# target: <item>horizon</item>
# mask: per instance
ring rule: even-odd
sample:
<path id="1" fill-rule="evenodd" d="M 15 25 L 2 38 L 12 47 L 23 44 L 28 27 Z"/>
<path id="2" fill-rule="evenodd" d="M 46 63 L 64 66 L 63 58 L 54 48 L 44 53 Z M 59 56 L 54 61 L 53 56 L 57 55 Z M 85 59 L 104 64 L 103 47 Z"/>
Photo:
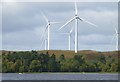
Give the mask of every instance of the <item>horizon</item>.
<path id="1" fill-rule="evenodd" d="M 74 52 L 74 50 L 0 50 L 1 51 L 11 51 L 15 52 L 13 51 L 17 52 L 15 51 L 22 52 L 26 52 L 29 51 L 27 52 L 32 51 L 47 51 L 45 52 L 54 51 L 67 51 Z M 83 51 L 89 51 L 102 52 L 119 52 L 120 50 L 115 50 L 111 51 L 113 50 L 109 51 L 104 51 L 92 50 L 78 50 L 78 52 Z"/>

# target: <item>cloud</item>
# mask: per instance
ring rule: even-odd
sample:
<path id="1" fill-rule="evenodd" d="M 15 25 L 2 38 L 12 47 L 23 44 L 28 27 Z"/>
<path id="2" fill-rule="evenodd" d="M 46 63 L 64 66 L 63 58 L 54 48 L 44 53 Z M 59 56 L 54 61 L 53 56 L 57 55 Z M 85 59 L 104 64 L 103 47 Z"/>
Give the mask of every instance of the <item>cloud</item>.
<path id="1" fill-rule="evenodd" d="M 87 35 L 79 36 L 79 40 L 81 44 L 92 45 L 97 45 L 102 44 L 107 45 L 111 44 L 113 36 L 109 36 L 105 35 L 107 36 L 103 35 L 95 34 L 90 34 L 92 35 Z"/>
<path id="2" fill-rule="evenodd" d="M 3 46 L 3 50 L 4 49 L 8 48 L 6 46 L 10 45 L 9 46 L 11 45 L 11 48 L 9 49 L 15 49 L 16 51 L 16 46 L 19 46 L 17 49 L 23 50 L 29 48 L 34 49 L 36 45 L 37 47 L 39 43 L 40 45 L 40 40 L 41 42 L 40 38 L 37 38 L 42 36 L 36 35 L 32 30 L 30 31 L 23 31 L 15 32 L 7 34 L 3 34 L 3 40 L 2 38 L 3 44 L 2 42 Z M 22 49 L 20 48 L 23 47 Z"/>
<path id="3" fill-rule="evenodd" d="M 31 3 L 28 2 L 24 3 L 17 3 L 17 5 L 14 5 L 11 7 L 7 5 L 3 5 L 3 13 L 2 18 L 3 18 L 2 22 L 3 26 L 3 49 L 20 50 L 30 50 L 34 49 L 39 50 L 41 45 L 41 42 L 44 41 L 40 39 L 42 33 L 45 29 L 46 23 L 44 18 L 42 17 L 41 12 L 41 11 L 44 12 L 47 17 L 50 21 L 56 21 L 61 23 L 59 24 L 55 24 L 51 26 L 50 31 L 50 48 L 53 49 L 68 49 L 68 36 L 64 35 L 60 35 L 61 32 L 68 33 L 73 26 L 74 28 L 74 22 L 73 22 L 61 30 L 59 32 L 58 30 L 63 24 L 73 17 L 74 17 L 74 4 L 69 2 L 70 3 L 63 3 L 65 2 L 57 3 Z M 115 48 L 115 42 L 114 40 L 114 44 L 110 44 L 109 40 L 111 39 L 113 34 L 114 34 L 114 27 L 118 28 L 117 27 L 117 17 L 118 19 L 117 10 L 117 3 L 106 3 L 100 2 L 102 3 L 92 2 L 86 2 L 88 3 L 83 2 L 82 3 L 78 3 L 79 16 L 99 26 L 97 28 L 85 23 L 86 22 L 79 22 L 79 39 L 80 43 L 79 49 L 87 49 L 102 50 L 114 50 Z M 72 43 L 72 49 L 74 49 L 74 43 Z M 72 35 L 73 37 L 74 35 L 74 29 Z M 42 46 L 42 49 L 44 49 L 44 46 Z M 108 48 L 108 47 L 112 47 L 109 49 Z M 94 47 L 92 46 L 93 44 L 94 46 Z"/>

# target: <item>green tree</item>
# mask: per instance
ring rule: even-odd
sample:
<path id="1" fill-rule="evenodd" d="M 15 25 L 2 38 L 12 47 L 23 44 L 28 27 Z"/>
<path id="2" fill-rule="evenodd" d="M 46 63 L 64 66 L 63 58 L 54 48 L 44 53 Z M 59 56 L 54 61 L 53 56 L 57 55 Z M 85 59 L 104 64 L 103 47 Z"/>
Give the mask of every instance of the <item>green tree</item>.
<path id="1" fill-rule="evenodd" d="M 66 72 L 77 72 L 79 67 L 79 62 L 78 61 L 73 59 L 69 59 L 69 60 L 62 61 L 60 64 L 61 64 L 61 71 Z"/>
<path id="2" fill-rule="evenodd" d="M 22 66 L 22 61 L 20 60 L 16 60 L 15 65 L 14 63 L 15 68 L 15 72 L 19 72 L 20 66 Z"/>
<path id="3" fill-rule="evenodd" d="M 3 62 L 2 63 L 2 72 L 5 73 L 7 72 L 7 62 L 5 61 Z"/>
<path id="4" fill-rule="evenodd" d="M 48 62 L 48 69 L 50 72 L 54 72 L 59 71 L 59 66 L 60 66 L 58 62 L 56 61 L 56 57 L 53 53 Z"/>
<path id="5" fill-rule="evenodd" d="M 29 70 L 30 60 L 28 59 L 23 59 L 23 63 L 22 70 L 24 67 L 24 72 L 28 72 Z"/>
<path id="6" fill-rule="evenodd" d="M 96 72 L 96 65 L 94 63 L 88 62 L 85 64 L 87 65 L 82 67 L 86 67 L 82 69 L 86 72 Z"/>
<path id="7" fill-rule="evenodd" d="M 56 61 L 56 58 L 55 54 L 52 54 L 52 55 L 50 59 Z"/>
<path id="8" fill-rule="evenodd" d="M 113 63 L 111 66 L 110 71 L 113 72 L 118 72 L 118 63 Z"/>
<path id="9" fill-rule="evenodd" d="M 25 67 L 24 66 L 20 66 L 19 69 L 20 74 L 21 73 L 25 72 Z"/>
<path id="10" fill-rule="evenodd" d="M 14 71 L 14 63 L 12 62 L 8 62 L 7 65 L 7 71 L 5 72 L 13 73 Z"/>
<path id="11" fill-rule="evenodd" d="M 102 56 L 99 56 L 99 60 L 100 62 L 105 64 L 106 63 L 106 59 L 104 55 L 100 55 Z"/>
<path id="12" fill-rule="evenodd" d="M 73 59 L 77 60 L 80 64 L 84 64 L 85 62 L 85 60 L 82 55 L 75 55 Z"/>
<path id="13" fill-rule="evenodd" d="M 30 71 L 33 72 L 41 72 L 42 71 L 41 62 L 38 60 L 33 60 L 30 65 Z"/>
<path id="14" fill-rule="evenodd" d="M 62 56 L 61 54 L 59 60 L 60 58 L 60 62 L 61 61 L 65 60 L 65 57 L 63 53 Z"/>

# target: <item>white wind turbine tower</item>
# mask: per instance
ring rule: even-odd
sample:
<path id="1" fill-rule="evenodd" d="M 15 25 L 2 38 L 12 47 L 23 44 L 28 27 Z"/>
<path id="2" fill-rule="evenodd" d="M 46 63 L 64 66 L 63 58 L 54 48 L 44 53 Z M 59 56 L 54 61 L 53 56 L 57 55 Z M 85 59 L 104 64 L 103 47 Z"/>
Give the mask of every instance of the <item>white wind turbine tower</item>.
<path id="1" fill-rule="evenodd" d="M 71 50 L 71 41 L 73 28 L 72 28 L 69 33 L 62 33 L 60 34 L 64 34 L 68 35 L 68 44 L 69 42 L 68 46 L 68 50 Z M 73 39 L 73 41 L 74 41 L 74 40 Z"/>
<path id="2" fill-rule="evenodd" d="M 117 38 L 116 39 L 116 50 L 118 50 L 118 41 L 119 33 L 117 29 L 115 28 L 114 27 L 115 33 L 113 36 L 112 40 L 113 42 L 113 39 Z"/>
<path id="3" fill-rule="evenodd" d="M 75 53 L 77 53 L 78 47 L 78 20 L 85 22 L 96 27 L 98 27 L 96 25 L 90 22 L 89 22 L 82 18 L 78 16 L 78 14 L 77 5 L 75 1 L 75 16 L 67 22 L 61 27 L 60 26 L 59 30 L 66 26 L 67 25 L 74 20 L 75 20 Z"/>
<path id="4" fill-rule="evenodd" d="M 47 40 L 44 40 L 47 41 L 47 44 L 46 43 L 46 42 L 45 43 L 45 47 L 47 45 L 47 51 L 48 50 L 50 50 L 50 30 L 51 24 L 55 24 L 59 22 L 50 22 L 45 15 L 41 12 L 47 24 L 46 23 L 45 33 L 47 29 Z"/>

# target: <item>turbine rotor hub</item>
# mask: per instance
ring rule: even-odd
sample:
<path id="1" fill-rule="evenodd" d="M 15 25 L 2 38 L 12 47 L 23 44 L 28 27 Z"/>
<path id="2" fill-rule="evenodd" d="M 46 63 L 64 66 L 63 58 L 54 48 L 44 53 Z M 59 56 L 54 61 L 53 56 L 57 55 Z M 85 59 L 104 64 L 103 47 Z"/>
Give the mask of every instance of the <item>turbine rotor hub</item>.
<path id="1" fill-rule="evenodd" d="M 50 25 L 50 21 L 48 21 L 48 25 Z"/>
<path id="2" fill-rule="evenodd" d="M 77 15 L 75 15 L 76 19 L 79 19 L 79 16 Z"/>

